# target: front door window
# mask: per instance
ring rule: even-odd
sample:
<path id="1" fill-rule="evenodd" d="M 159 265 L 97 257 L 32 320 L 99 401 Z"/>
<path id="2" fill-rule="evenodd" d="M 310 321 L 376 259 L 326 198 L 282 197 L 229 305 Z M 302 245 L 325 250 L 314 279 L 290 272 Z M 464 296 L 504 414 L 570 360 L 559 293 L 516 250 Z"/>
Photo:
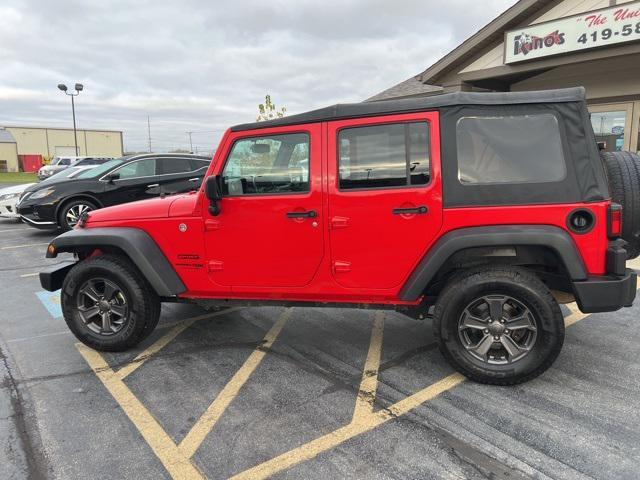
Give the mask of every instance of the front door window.
<path id="1" fill-rule="evenodd" d="M 289 134 L 258 137 L 239 140 L 234 144 L 223 172 L 224 193 L 231 196 L 293 193 L 309 191 L 309 135 L 305 133 Z"/>

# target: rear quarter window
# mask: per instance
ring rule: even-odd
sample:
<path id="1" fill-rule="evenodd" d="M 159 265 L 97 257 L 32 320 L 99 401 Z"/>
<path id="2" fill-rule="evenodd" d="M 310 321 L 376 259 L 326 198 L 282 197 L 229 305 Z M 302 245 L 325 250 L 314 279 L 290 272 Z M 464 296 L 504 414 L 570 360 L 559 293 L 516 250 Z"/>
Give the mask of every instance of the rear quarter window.
<path id="1" fill-rule="evenodd" d="M 458 179 L 462 185 L 560 182 L 565 179 L 567 173 L 558 120 L 554 115 L 548 114 L 533 115 L 501 116 L 475 116 L 463 117 L 458 120 L 456 129 L 457 141 Z"/>

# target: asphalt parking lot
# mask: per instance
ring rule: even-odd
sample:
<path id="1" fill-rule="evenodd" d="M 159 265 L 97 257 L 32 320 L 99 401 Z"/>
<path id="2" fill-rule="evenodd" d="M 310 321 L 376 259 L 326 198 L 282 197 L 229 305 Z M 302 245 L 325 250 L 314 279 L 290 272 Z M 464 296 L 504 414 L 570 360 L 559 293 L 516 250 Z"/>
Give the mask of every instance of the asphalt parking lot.
<path id="1" fill-rule="evenodd" d="M 62 320 L 57 295 L 42 291 L 37 275 L 40 268 L 61 259 L 44 259 L 45 246 L 54 235 L 0 218 L 0 378 L 0 478 L 139 478 L 288 478 L 292 479 L 395 478 L 564 478 L 638 478 L 640 467 L 640 307 L 614 313 L 585 315 L 565 306 L 567 333 L 564 349 L 554 366 L 537 380 L 515 387 L 491 387 L 472 383 L 455 373 L 438 353 L 429 322 L 418 322 L 392 312 L 329 309 L 239 308 L 213 314 L 189 305 L 164 304 L 159 328 L 138 350 L 120 354 L 100 354 L 79 345 Z"/>

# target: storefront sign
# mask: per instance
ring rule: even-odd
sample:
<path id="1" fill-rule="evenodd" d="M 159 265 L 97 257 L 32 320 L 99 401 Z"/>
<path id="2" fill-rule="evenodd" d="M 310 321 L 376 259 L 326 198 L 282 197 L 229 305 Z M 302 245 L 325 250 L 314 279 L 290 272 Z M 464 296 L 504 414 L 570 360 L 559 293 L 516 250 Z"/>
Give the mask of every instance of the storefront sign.
<path id="1" fill-rule="evenodd" d="M 505 33 L 505 48 L 504 63 L 509 64 L 577 51 L 636 41 L 640 40 L 640 1 L 615 6 L 525 27 Z"/>

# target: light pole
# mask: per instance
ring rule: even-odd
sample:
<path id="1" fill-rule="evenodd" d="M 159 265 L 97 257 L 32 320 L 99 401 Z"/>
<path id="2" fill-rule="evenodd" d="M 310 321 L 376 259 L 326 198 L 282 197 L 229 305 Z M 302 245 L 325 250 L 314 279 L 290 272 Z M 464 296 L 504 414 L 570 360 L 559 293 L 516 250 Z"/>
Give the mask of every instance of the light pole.
<path id="1" fill-rule="evenodd" d="M 58 84 L 58 89 L 65 93 L 66 95 L 71 96 L 72 110 L 73 122 L 74 138 L 76 157 L 79 153 L 78 151 L 77 136 L 76 127 L 75 112 L 74 97 L 78 95 L 83 89 L 83 85 L 77 82 L 74 87 L 76 93 L 69 93 L 66 84 Z"/>
<path id="2" fill-rule="evenodd" d="M 191 131 L 188 132 L 185 133 L 187 133 L 189 137 L 190 147 L 190 153 L 193 153 L 192 133 L 195 133 Z"/>

